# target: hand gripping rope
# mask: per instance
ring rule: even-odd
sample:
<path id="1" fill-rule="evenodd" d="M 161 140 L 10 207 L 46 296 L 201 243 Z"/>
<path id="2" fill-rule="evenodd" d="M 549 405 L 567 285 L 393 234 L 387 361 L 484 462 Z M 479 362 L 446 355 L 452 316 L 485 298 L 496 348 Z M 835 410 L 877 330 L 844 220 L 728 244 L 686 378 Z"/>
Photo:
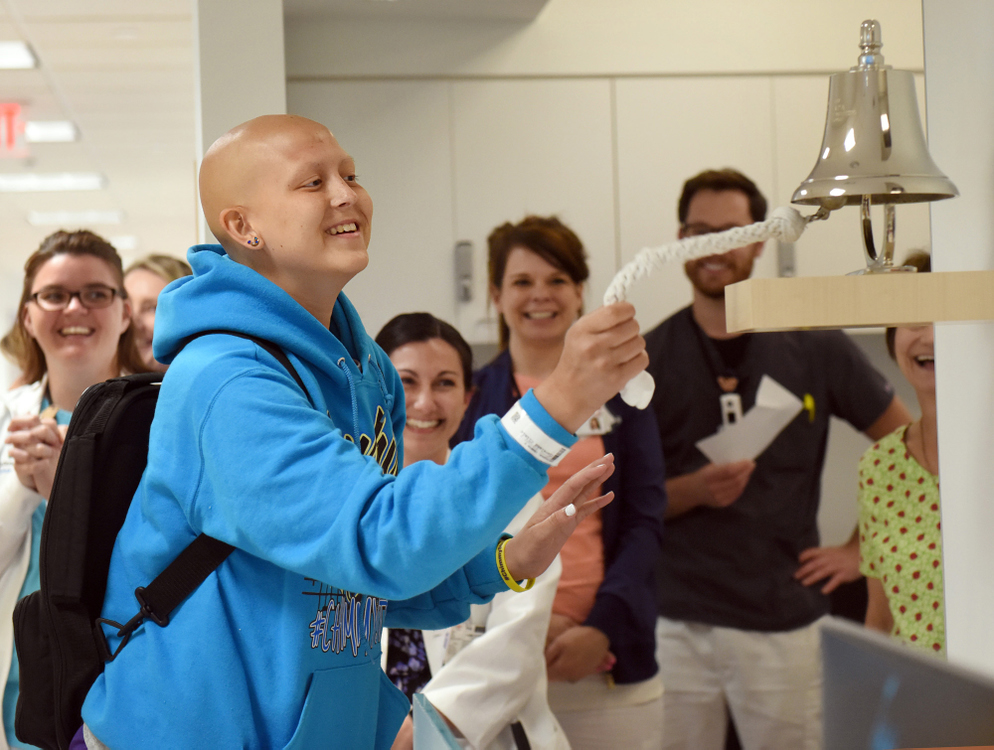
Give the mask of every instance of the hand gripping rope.
<path id="1" fill-rule="evenodd" d="M 827 218 L 829 210 L 823 207 L 814 214 L 804 217 L 791 207 L 781 207 L 774 210 L 770 218 L 765 221 L 710 234 L 689 237 L 660 246 L 644 248 L 616 274 L 604 295 L 603 301 L 605 305 L 626 299 L 628 291 L 633 284 L 666 264 L 676 261 L 683 261 L 724 253 L 733 249 L 774 238 L 787 242 L 795 242 L 801 235 L 810 221 Z M 640 409 L 647 408 L 654 391 L 654 380 L 648 372 L 643 371 L 629 381 L 621 391 L 621 395 L 625 402 Z"/>

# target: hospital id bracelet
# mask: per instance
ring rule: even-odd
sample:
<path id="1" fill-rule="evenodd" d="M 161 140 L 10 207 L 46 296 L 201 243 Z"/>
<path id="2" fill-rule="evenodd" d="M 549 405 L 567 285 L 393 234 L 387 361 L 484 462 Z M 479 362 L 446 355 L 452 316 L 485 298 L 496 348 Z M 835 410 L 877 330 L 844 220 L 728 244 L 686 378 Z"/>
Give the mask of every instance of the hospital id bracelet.
<path id="1" fill-rule="evenodd" d="M 532 456 L 547 465 L 556 466 L 568 452 L 569 448 L 548 435 L 536 424 L 521 405 L 519 401 L 514 404 L 501 420 L 501 424 L 510 436 L 514 440 Z"/>
<path id="2" fill-rule="evenodd" d="M 515 580 L 511 576 L 508 570 L 504 554 L 504 547 L 511 537 L 505 534 L 499 541 L 496 548 L 496 561 L 497 567 L 502 579 L 509 589 L 518 592 L 523 592 L 529 590 L 535 584 L 535 578 L 531 578 L 527 579 L 526 583 L 523 587 Z"/>

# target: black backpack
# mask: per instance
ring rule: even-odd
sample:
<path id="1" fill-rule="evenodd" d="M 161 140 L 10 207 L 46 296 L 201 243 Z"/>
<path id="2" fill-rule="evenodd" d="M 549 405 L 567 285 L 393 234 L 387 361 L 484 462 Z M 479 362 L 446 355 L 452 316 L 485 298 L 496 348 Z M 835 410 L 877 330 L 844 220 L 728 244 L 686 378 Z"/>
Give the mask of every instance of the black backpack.
<path id="1" fill-rule="evenodd" d="M 171 612 L 204 581 L 234 548 L 202 533 L 153 581 L 135 591 L 140 611 L 125 625 L 101 618 L 112 549 L 146 465 L 150 429 L 162 377 L 158 372 L 115 378 L 88 388 L 76 404 L 63 446 L 45 516 L 40 543 L 40 589 L 19 601 L 14 610 L 14 637 L 20 668 L 20 688 L 15 715 L 15 733 L 19 740 L 50 750 L 66 750 L 82 723 L 81 710 L 86 695 L 107 661 L 113 660 L 145 618 L 166 627 Z M 272 343 L 249 335 L 224 331 L 205 331 L 251 339 L 279 360 L 306 394 L 305 385 L 282 350 Z M 110 653 L 101 623 L 117 628 L 123 640 L 115 653 Z"/>

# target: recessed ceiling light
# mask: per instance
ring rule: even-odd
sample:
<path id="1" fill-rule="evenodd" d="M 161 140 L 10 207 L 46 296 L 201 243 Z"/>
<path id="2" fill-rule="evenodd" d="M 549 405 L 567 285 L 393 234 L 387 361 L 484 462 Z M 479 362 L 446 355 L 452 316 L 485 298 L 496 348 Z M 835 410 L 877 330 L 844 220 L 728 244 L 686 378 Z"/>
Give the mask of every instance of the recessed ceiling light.
<path id="1" fill-rule="evenodd" d="M 27 215 L 27 222 L 34 226 L 85 226 L 103 224 L 123 224 L 124 216 L 123 211 L 104 211 L 90 210 L 88 211 L 30 211 Z"/>
<path id="2" fill-rule="evenodd" d="M 37 67 L 37 59 L 28 45 L 21 41 L 0 41 L 0 69 L 29 69 Z"/>
<path id="3" fill-rule="evenodd" d="M 31 143 L 75 142 L 79 137 L 79 132 L 75 124 L 70 121 L 26 121 L 25 126 L 25 139 Z"/>
<path id="4" fill-rule="evenodd" d="M 127 235 L 123 236 L 119 236 L 109 237 L 108 240 L 118 251 L 125 252 L 130 252 L 138 249 L 138 237 L 131 235 Z"/>
<path id="5" fill-rule="evenodd" d="M 105 186 L 105 178 L 100 173 L 59 173 L 37 174 L 33 173 L 19 174 L 9 174 L 0 174 L 0 192 L 42 192 L 99 190 Z"/>

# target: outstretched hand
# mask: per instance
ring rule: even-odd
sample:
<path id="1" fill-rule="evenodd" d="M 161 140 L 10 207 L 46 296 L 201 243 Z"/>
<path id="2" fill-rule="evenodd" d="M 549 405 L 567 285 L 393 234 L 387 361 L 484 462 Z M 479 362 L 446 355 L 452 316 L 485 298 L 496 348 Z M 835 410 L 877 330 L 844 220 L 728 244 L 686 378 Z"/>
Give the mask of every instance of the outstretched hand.
<path id="1" fill-rule="evenodd" d="M 568 479 L 531 517 L 520 532 L 505 544 L 504 554 L 509 573 L 517 580 L 537 577 L 547 569 L 577 526 L 587 516 L 608 504 L 613 498 L 613 491 L 594 498 L 594 494 L 615 469 L 614 455 L 608 454 L 591 463 Z"/>
<path id="2" fill-rule="evenodd" d="M 67 428 L 56 424 L 55 419 L 42 419 L 37 416 L 15 418 L 11 420 L 4 442 L 12 445 L 9 452 L 14 461 L 15 471 L 22 485 L 48 499 L 51 493 L 52 486 Z"/>

